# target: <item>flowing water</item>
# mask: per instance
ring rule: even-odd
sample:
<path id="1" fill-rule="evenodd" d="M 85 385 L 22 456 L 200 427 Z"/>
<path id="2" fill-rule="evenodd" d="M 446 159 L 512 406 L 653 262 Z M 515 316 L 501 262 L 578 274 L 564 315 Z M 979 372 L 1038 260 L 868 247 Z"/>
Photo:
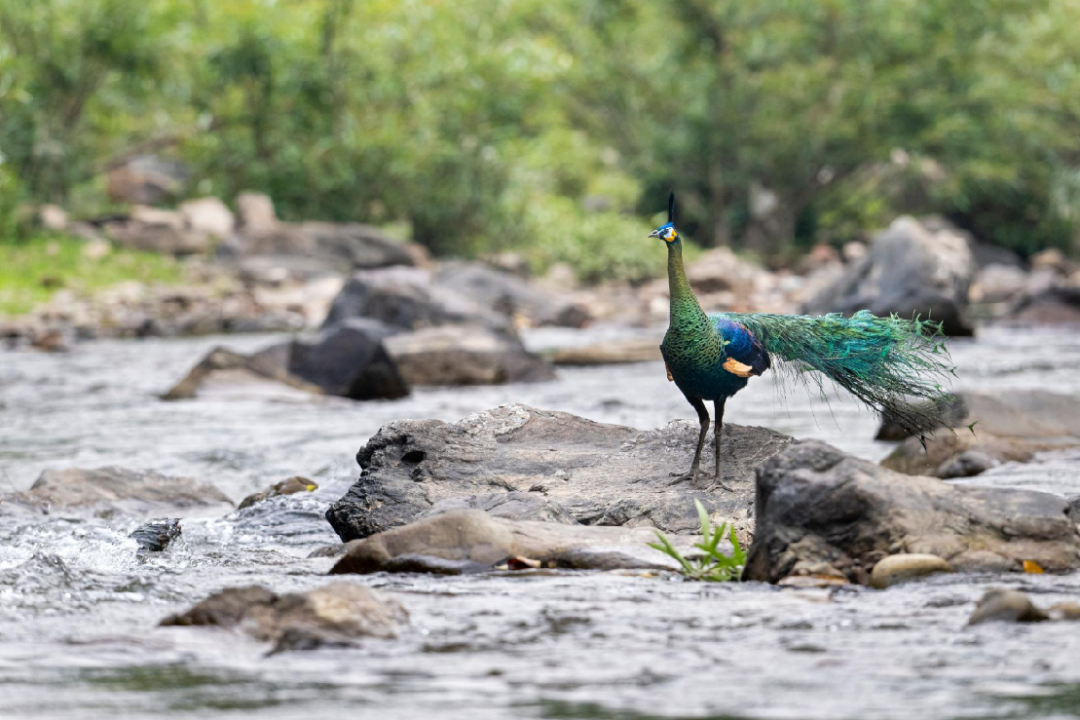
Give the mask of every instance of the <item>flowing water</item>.
<path id="1" fill-rule="evenodd" d="M 0 353 L 0 493 L 27 489 L 44 468 L 123 466 L 209 480 L 236 500 L 290 475 L 306 475 L 321 484 L 315 493 L 280 498 L 224 517 L 185 520 L 183 538 L 161 554 L 140 558 L 129 535 L 141 518 L 83 521 L 0 514 L 0 718 L 323 718 L 345 713 L 354 718 L 539 718 L 1051 718 L 1080 716 L 1080 624 L 964 625 L 975 600 L 994 584 L 1026 589 L 1043 605 L 1080 597 L 1080 573 L 1061 576 L 942 576 L 888 590 L 783 590 L 759 584 L 708 585 L 614 573 L 532 573 L 451 578 L 406 575 L 351 578 L 392 593 L 407 607 L 413 621 L 398 640 L 367 640 L 361 648 L 267 655 L 268 646 L 219 629 L 156 627 L 157 621 L 223 587 L 259 583 L 281 593 L 323 585 L 330 560 L 306 558 L 312 550 L 337 540 L 321 515 L 356 475 L 354 453 L 384 422 L 402 418 L 453 419 L 509 401 L 645 428 L 694 415 L 655 364 L 560 370 L 558 381 L 534 385 L 422 390 L 401 401 L 359 403 L 249 385 L 212 387 L 192 402 L 165 403 L 156 398 L 217 343 L 245 351 L 264 346 L 266 337 L 85 343 L 69 354 Z M 1039 388 L 1080 395 L 1080 336 L 986 331 L 977 342 L 953 342 L 960 388 Z M 875 417 L 836 397 L 823 404 L 798 391 L 782 395 L 766 375 L 728 404 L 728 421 L 769 426 L 798 437 L 819 437 L 860 456 L 879 460 L 891 447 L 874 441 Z M 1055 453 L 1028 465 L 1004 464 L 974 481 L 1080 495 L 1080 453 Z M 534 331 L 527 340 L 536 348 L 595 341 L 604 331 Z"/>

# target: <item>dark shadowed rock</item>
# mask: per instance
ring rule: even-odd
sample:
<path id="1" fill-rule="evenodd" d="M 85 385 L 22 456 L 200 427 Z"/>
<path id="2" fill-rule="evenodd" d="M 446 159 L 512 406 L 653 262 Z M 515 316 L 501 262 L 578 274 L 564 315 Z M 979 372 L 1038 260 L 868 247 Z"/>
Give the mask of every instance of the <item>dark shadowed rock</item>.
<path id="1" fill-rule="evenodd" d="M 586 307 L 570 299 L 534 286 L 518 276 L 498 270 L 482 263 L 457 261 L 445 263 L 435 275 L 435 285 L 471 299 L 480 306 L 493 308 L 514 319 L 517 323 L 535 326 L 583 327 L 590 321 L 590 315 Z"/>
<path id="2" fill-rule="evenodd" d="M 172 541 L 181 536 L 182 529 L 178 518 L 163 518 L 148 522 L 135 530 L 128 536 L 136 540 L 140 547 L 139 553 L 164 551 Z"/>
<path id="3" fill-rule="evenodd" d="M 880 317 L 895 313 L 902 317 L 911 317 L 916 314 L 942 322 L 946 335 L 966 336 L 973 334 L 973 326 L 967 315 L 969 286 L 976 268 L 967 240 L 960 234 L 946 227 L 929 227 L 910 217 L 901 217 L 875 238 L 865 256 L 851 265 L 840 279 L 806 303 L 802 311 L 811 314 L 838 312 L 849 314 L 866 308 Z"/>
<path id="4" fill-rule="evenodd" d="M 284 351 L 284 364 L 289 373 L 319 387 L 325 393 L 359 400 L 399 398 L 409 394 L 409 386 L 388 352 L 386 344 L 395 331 L 377 322 L 354 319 L 324 331 L 312 339 L 293 339 L 282 348 L 263 351 L 270 356 Z"/>
<path id="5" fill-rule="evenodd" d="M 385 342 L 386 348 L 404 379 L 411 385 L 485 385 L 512 382 L 534 382 L 554 379 L 555 371 L 551 364 L 527 350 L 516 336 L 476 326 L 443 326 L 426 328 L 388 338 Z"/>
<path id="6" fill-rule="evenodd" d="M 899 445 L 881 464 L 887 468 L 912 475 L 934 475 L 940 477 L 961 477 L 984 471 L 994 464 L 1006 462 L 1029 462 L 1037 452 L 1067 449 L 1080 446 L 1080 414 L 1076 411 L 1077 399 L 1071 396 L 1036 390 L 1006 390 L 966 391 L 959 394 L 963 405 L 954 417 L 954 429 L 940 429 L 926 438 L 925 446 L 916 438 L 909 438 Z"/>
<path id="7" fill-rule="evenodd" d="M 395 331 L 377 322 L 353 319 L 329 329 L 310 339 L 294 339 L 251 355 L 244 355 L 217 347 L 195 366 L 184 379 L 162 396 L 167 400 L 191 399 L 210 379 L 238 383 L 252 378 L 271 381 L 306 392 L 340 396 L 358 400 L 399 398 L 409 394 L 409 386 L 398 371 L 397 366 L 387 352 L 383 342 Z"/>
<path id="8" fill-rule="evenodd" d="M 689 467 L 698 434 L 697 424 L 678 420 L 659 430 L 645 431 L 594 422 L 565 413 L 545 411 L 514 404 L 476 414 L 452 424 L 436 420 L 394 422 L 383 427 L 357 454 L 362 476 L 326 515 L 343 541 L 363 538 L 412 521 L 445 507 L 485 508 L 495 515 L 515 520 L 543 519 L 592 525 L 654 526 L 670 532 L 693 532 L 699 527 L 692 499 L 699 498 L 710 511 L 745 528 L 753 500 L 754 468 L 786 447 L 792 439 L 766 429 L 726 424 L 722 449 L 723 479 L 734 491 L 696 489 L 687 484 L 671 485 L 671 473 Z M 711 435 L 703 456 L 712 457 Z M 495 502 L 498 495 L 508 495 L 506 503 Z"/>
<path id="9" fill-rule="evenodd" d="M 237 509 L 243 509 L 264 501 L 270 498 L 304 492 L 312 492 L 318 488 L 317 484 L 308 478 L 300 476 L 294 476 L 271 486 L 267 490 L 252 494 L 244 498 L 239 505 Z"/>
<path id="10" fill-rule="evenodd" d="M 1020 570 L 1024 560 L 1031 560 L 1050 571 L 1080 567 L 1080 531 L 1067 515 L 1068 503 L 1058 496 L 1030 491 L 950 485 L 934 478 L 903 475 L 853 457 L 819 441 L 801 441 L 765 463 L 758 472 L 755 534 L 744 575 L 749 579 L 774 582 L 820 563 L 829 563 L 854 581 L 866 583 L 869 570 L 883 557 L 900 553 L 924 553 L 939 556 L 957 570 Z"/>
<path id="11" fill-rule="evenodd" d="M 987 591 L 978 602 L 976 607 L 969 619 L 968 624 L 973 625 L 991 621 L 1020 622 L 1041 622 L 1049 619 L 1048 614 L 1035 605 L 1027 594 L 1019 591 L 1000 588 L 994 588 Z"/>
<path id="12" fill-rule="evenodd" d="M 650 528 L 592 527 L 529 521 L 513 521 L 476 510 L 454 510 L 348 543 L 343 556 L 332 569 L 331 574 L 387 572 L 425 572 L 437 574 L 455 574 L 489 571 L 513 558 L 524 558 L 523 565 L 577 569 L 608 570 L 638 568 L 667 569 L 674 567 L 664 556 L 647 545 L 657 539 Z M 688 551 L 695 537 L 673 538 L 683 552 Z"/>
<path id="13" fill-rule="evenodd" d="M 232 503 L 226 495 L 211 485 L 187 478 L 168 476 L 152 471 L 139 471 L 116 467 L 89 469 L 45 470 L 26 493 L 16 493 L 5 497 L 5 501 L 27 505 L 54 515 L 108 517 L 119 515 L 152 515 L 177 514 L 187 516 L 223 513 L 232 509 Z"/>
<path id="14" fill-rule="evenodd" d="M 276 642 L 275 651 L 311 649 L 327 645 L 349 645 L 364 637 L 395 638 L 399 628 L 408 622 L 408 615 L 404 608 L 393 599 L 361 585 L 343 582 L 336 582 L 308 592 L 280 595 L 260 586 L 229 588 L 210 596 L 187 611 L 170 616 L 161 621 L 161 626 L 215 626 L 227 628 L 238 627 L 258 640 Z"/>

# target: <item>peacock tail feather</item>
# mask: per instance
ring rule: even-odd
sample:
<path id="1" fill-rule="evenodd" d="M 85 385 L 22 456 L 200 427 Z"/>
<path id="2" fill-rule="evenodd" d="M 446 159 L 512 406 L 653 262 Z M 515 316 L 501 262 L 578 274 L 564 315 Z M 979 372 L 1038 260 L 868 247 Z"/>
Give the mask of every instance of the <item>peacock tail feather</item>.
<path id="1" fill-rule="evenodd" d="M 779 360 L 804 379 L 809 379 L 821 388 L 823 379 L 827 377 L 851 393 L 868 406 L 893 418 L 913 434 L 921 438 L 927 433 L 946 424 L 946 409 L 952 396 L 941 388 L 941 382 L 954 373 L 939 324 L 919 317 L 907 321 L 897 316 L 878 317 L 865 310 L 848 317 L 832 314 L 816 317 L 766 314 L 722 313 L 725 317 L 744 326 L 774 360 Z"/>

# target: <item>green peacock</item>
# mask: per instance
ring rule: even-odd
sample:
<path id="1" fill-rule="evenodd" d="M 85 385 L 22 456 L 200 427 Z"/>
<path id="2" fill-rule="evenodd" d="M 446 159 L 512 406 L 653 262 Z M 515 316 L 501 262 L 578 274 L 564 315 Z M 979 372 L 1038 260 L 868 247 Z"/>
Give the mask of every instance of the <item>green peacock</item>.
<path id="1" fill-rule="evenodd" d="M 822 386 L 825 379 L 832 380 L 865 404 L 899 423 L 918 438 L 944 424 L 947 395 L 940 383 L 952 373 L 938 323 L 919 318 L 879 317 L 862 310 L 847 318 L 836 313 L 816 317 L 767 314 L 725 313 L 706 315 L 694 294 L 685 273 L 681 238 L 675 227 L 675 193 L 669 196 L 668 221 L 649 235 L 667 242 L 670 298 L 670 325 L 660 347 L 669 376 L 699 415 L 700 431 L 691 469 L 676 481 L 697 479 L 710 422 L 706 401 L 714 403 L 715 427 L 715 485 L 722 488 L 720 454 L 725 402 L 745 387 L 750 379 L 773 367 L 789 370 L 782 377 L 797 376 Z"/>

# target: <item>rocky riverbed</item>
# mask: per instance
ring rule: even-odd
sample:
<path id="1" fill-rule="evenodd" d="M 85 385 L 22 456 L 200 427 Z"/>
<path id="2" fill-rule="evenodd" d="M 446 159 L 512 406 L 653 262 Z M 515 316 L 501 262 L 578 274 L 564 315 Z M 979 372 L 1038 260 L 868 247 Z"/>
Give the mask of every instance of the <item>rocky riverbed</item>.
<path id="1" fill-rule="evenodd" d="M 327 577 L 343 561 L 326 551 L 340 541 L 323 515 L 356 480 L 355 454 L 379 429 L 407 419 L 455 421 L 510 401 L 632 428 L 621 432 L 646 450 L 670 420 L 690 414 L 656 361 L 617 366 L 560 368 L 556 381 L 463 388 L 420 388 L 399 400 L 358 402 L 254 382 L 208 384 L 194 400 L 168 404 L 157 397 L 212 347 L 223 344 L 245 353 L 266 346 L 270 337 L 95 342 L 58 356 L 21 352 L 0 354 L 0 696 L 6 718 L 199 717 L 226 710 L 234 717 L 307 718 L 346 712 L 388 718 L 431 716 L 458 718 L 550 717 L 573 718 L 758 717 L 852 718 L 1061 717 L 1071 713 L 1080 684 L 1078 625 L 968 623 L 977 602 L 993 586 L 1020 589 L 1038 610 L 994 610 L 1012 596 L 993 596 L 988 610 L 1027 617 L 1080 598 L 1080 574 L 946 573 L 879 591 L 858 584 L 821 588 L 783 587 L 759 582 L 719 585 L 685 583 L 666 571 L 533 569 L 442 575 L 395 572 Z M 1080 393 L 1080 340 L 1070 335 L 986 330 L 976 340 L 953 343 L 961 390 Z M 730 421 L 821 441 L 875 463 L 896 446 L 875 440 L 876 418 L 839 399 L 812 403 L 801 390 L 781 398 L 767 375 L 729 404 Z M 1065 449 L 1036 453 L 1030 462 L 1004 462 L 962 483 L 987 487 L 1035 489 L 1063 497 L 1080 494 L 1080 455 Z M 124 493 L 121 472 L 77 495 L 78 513 L 58 507 L 73 500 L 54 489 L 92 487 L 60 470 L 109 466 L 177 476 L 180 506 L 153 491 L 125 505 L 108 493 Z M 597 329 L 528 331 L 523 339 L 536 352 L 650 333 Z M 629 554 L 650 559 L 647 529 L 627 515 L 627 529 L 594 528 Z M 230 511 L 247 496 L 288 478 L 279 495 Z M 55 508 L 51 515 L 17 501 L 19 492 L 45 497 Z M 531 493 L 549 509 L 565 502 L 558 489 Z M 179 537 L 168 523 L 140 528 L 149 517 L 181 517 Z M 246 587 L 243 602 L 211 597 L 227 587 Z M 635 483 L 622 499 L 639 503 L 650 487 Z M 655 522 L 681 532 L 681 518 L 670 513 Z M 498 461 L 506 468 L 529 457 L 527 449 Z M 595 482 L 611 484 L 601 465 Z"/>

